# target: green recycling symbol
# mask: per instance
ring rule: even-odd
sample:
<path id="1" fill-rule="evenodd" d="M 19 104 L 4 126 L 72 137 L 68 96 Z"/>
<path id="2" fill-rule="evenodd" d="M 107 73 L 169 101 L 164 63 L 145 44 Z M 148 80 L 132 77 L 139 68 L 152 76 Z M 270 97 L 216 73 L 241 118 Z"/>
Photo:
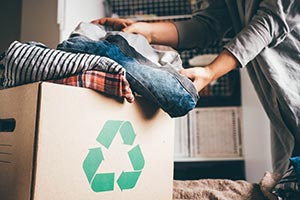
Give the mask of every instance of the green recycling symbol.
<path id="1" fill-rule="evenodd" d="M 115 173 L 111 172 L 107 173 L 96 173 L 100 166 L 104 158 L 101 147 L 95 148 L 90 148 L 88 154 L 85 159 L 83 163 L 83 169 L 91 187 L 94 192 L 99 192 L 114 191 Z M 133 129 L 132 124 L 128 121 L 124 121 L 108 120 L 104 125 L 98 136 L 96 140 L 108 150 L 110 146 L 117 133 L 120 133 L 124 144 L 132 146 L 134 142 L 136 135 Z M 131 164 L 133 168 L 133 171 L 123 171 L 117 179 L 117 183 L 119 187 L 122 191 L 134 188 L 142 171 L 144 167 L 145 161 L 139 145 L 137 145 L 129 150 L 128 154 Z"/>

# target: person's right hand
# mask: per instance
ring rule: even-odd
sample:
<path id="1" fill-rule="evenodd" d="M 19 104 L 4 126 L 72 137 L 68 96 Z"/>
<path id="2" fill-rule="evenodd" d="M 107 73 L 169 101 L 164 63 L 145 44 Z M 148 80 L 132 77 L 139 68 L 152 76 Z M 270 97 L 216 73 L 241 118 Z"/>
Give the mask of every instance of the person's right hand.
<path id="1" fill-rule="evenodd" d="M 199 92 L 210 83 L 213 81 L 213 76 L 212 72 L 208 66 L 205 67 L 197 67 L 185 69 L 180 70 L 179 72 L 180 74 L 185 76 L 190 79 L 193 83 L 198 92 Z"/>
<path id="2" fill-rule="evenodd" d="M 136 22 L 133 21 L 124 19 L 116 18 L 101 18 L 99 19 L 98 19 L 91 21 L 91 23 L 98 24 L 105 26 L 111 27 L 112 29 L 116 31 L 120 31 Z"/>

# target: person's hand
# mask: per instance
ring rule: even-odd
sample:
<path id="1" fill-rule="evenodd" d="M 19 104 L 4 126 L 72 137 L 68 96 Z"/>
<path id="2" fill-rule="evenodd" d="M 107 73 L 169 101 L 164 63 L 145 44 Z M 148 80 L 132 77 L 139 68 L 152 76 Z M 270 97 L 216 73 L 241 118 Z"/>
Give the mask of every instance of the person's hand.
<path id="1" fill-rule="evenodd" d="M 134 23 L 129 26 L 125 27 L 122 31 L 127 33 L 140 34 L 144 36 L 148 41 L 150 44 L 152 40 L 151 38 L 152 38 L 153 25 L 151 23 L 141 22 L 137 22 L 135 23 Z"/>
<path id="2" fill-rule="evenodd" d="M 195 86 L 199 93 L 206 85 L 207 85 L 222 76 L 226 74 L 237 67 L 239 63 L 238 61 L 233 54 L 232 54 L 227 50 L 223 50 L 212 63 L 204 67 L 198 67 L 186 69 L 181 70 L 180 73 L 185 76 L 192 80 Z"/>
<path id="3" fill-rule="evenodd" d="M 129 26 L 135 23 L 134 21 L 124 19 L 116 18 L 101 18 L 99 19 L 98 19 L 91 21 L 91 23 L 98 24 L 105 26 L 111 27 L 112 29 L 116 31 L 120 31 Z"/>
<path id="4" fill-rule="evenodd" d="M 102 19 L 93 20 L 92 23 L 111 27 L 113 30 L 126 32 L 127 33 L 141 34 L 142 35 L 147 39 L 150 44 L 151 40 L 151 32 L 152 28 L 150 24 L 149 23 L 141 22 L 136 22 L 129 20 L 117 18 L 100 18 Z"/>
<path id="5" fill-rule="evenodd" d="M 198 92 L 199 92 L 206 86 L 211 82 L 213 81 L 213 75 L 211 71 L 210 71 L 208 67 L 195 67 L 193 68 L 183 69 L 178 72 L 191 80 L 195 86 Z"/>

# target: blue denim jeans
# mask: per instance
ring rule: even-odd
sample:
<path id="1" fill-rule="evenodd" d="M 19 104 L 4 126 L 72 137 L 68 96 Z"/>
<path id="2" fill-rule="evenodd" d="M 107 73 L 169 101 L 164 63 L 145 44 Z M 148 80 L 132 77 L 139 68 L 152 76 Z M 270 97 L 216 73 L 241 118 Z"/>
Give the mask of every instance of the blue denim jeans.
<path id="1" fill-rule="evenodd" d="M 58 49 L 65 51 L 85 53 L 109 57 L 124 67 L 126 71 L 126 77 L 133 91 L 136 92 L 145 98 L 154 102 L 172 117 L 177 117 L 185 115 L 196 106 L 199 96 L 195 87 L 189 79 L 181 75 L 171 67 L 166 66 L 160 67 L 151 62 L 137 52 L 128 43 L 125 39 L 118 35 L 111 35 L 104 39 L 99 41 L 94 41 L 82 36 L 78 36 L 72 37 L 58 45 Z"/>
<path id="2" fill-rule="evenodd" d="M 160 50 L 155 47 L 151 46 L 145 37 L 139 34 L 135 34 L 127 33 L 119 31 L 107 31 L 105 26 L 100 25 L 87 22 L 80 22 L 76 28 L 71 32 L 70 37 L 79 36 L 83 36 L 95 41 L 103 40 L 108 34 L 113 35 L 119 35 L 123 37 L 128 43 L 132 47 L 140 54 L 146 57 L 146 58 L 159 66 L 167 64 L 171 65 L 174 69 L 183 69 L 182 61 L 178 52 L 176 52 L 170 48 L 164 49 L 165 50 Z"/>

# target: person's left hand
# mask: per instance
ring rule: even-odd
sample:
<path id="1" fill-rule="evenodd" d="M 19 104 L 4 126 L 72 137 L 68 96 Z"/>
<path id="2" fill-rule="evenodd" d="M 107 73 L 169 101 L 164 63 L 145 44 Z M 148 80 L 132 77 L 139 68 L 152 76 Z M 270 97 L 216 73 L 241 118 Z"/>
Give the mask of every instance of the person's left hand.
<path id="1" fill-rule="evenodd" d="M 213 62 L 208 65 L 204 67 L 199 67 L 184 69 L 178 72 L 192 80 L 195 86 L 199 93 L 205 86 L 206 86 L 210 83 L 216 80 L 220 77 L 226 74 L 237 67 L 238 63 L 238 61 L 233 54 L 232 54 L 227 50 L 223 50 L 217 57 Z"/>
<path id="2" fill-rule="evenodd" d="M 191 80 L 195 86 L 198 92 L 199 92 L 206 86 L 211 82 L 213 81 L 213 76 L 208 67 L 195 67 L 193 68 L 183 69 L 178 72 Z"/>

